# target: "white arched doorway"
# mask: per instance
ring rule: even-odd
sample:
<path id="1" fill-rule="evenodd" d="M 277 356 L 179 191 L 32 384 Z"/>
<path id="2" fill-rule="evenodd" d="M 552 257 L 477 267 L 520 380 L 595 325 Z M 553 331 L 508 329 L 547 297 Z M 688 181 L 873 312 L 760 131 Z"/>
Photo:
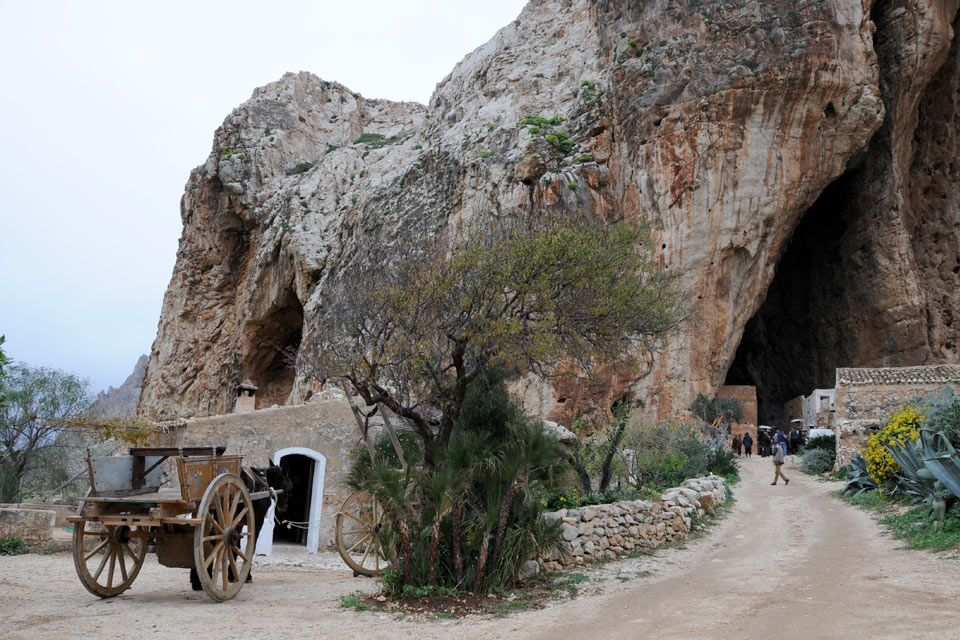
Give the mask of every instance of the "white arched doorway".
<path id="1" fill-rule="evenodd" d="M 306 550 L 311 553 L 317 553 L 319 545 L 319 528 L 322 511 L 325 470 L 326 459 L 323 455 L 311 449 L 300 447 L 289 447 L 278 451 L 273 454 L 273 463 L 279 466 L 283 457 L 290 455 L 304 456 L 313 460 L 313 469 L 308 516 L 306 518 L 309 522 L 306 539 Z M 271 555 L 274 530 L 274 516 L 272 507 L 264 521 L 257 545 L 256 554 Z"/>

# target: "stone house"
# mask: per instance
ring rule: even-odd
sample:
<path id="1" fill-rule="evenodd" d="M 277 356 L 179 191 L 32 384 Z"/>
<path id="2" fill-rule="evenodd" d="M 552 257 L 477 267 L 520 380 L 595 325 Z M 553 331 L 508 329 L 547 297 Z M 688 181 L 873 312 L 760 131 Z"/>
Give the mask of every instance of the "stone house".
<path id="1" fill-rule="evenodd" d="M 756 387 L 745 385 L 724 385 L 719 388 L 716 394 L 717 398 L 735 398 L 741 401 L 743 408 L 742 419 L 730 426 L 730 439 L 734 433 L 749 433 L 754 443 L 752 452 L 757 453 L 757 421 L 758 409 Z"/>
<path id="2" fill-rule="evenodd" d="M 931 365 L 925 366 L 894 368 L 840 368 L 836 369 L 835 410 L 832 426 L 837 437 L 837 468 L 844 466 L 858 453 L 869 436 L 880 428 L 883 420 L 905 402 L 916 396 L 923 396 L 948 386 L 956 390 L 960 387 L 960 365 Z"/>
<path id="3" fill-rule="evenodd" d="M 802 410 L 802 416 L 804 429 L 819 428 L 829 428 L 831 417 L 831 412 L 834 408 L 836 393 L 835 389 L 814 389 L 810 395 L 803 397 Z"/>
<path id="4" fill-rule="evenodd" d="M 250 410 L 247 389 L 237 402 L 240 412 L 182 420 L 168 427 L 161 443 L 165 446 L 189 446 L 224 445 L 228 454 L 242 454 L 246 466 L 264 467 L 272 462 L 285 468 L 296 484 L 289 501 L 288 520 L 309 523 L 301 527 L 273 526 L 273 522 L 265 523 L 261 539 L 269 532 L 266 544 L 258 541 L 258 550 L 270 547 L 269 541 L 286 542 L 302 545 L 309 551 L 332 550 L 335 544 L 335 515 L 352 491 L 346 481 L 354 448 L 361 442 L 358 426 L 349 404 L 343 395 L 335 391 L 325 391 L 306 404 Z M 382 420 L 373 417 L 370 421 L 370 434 L 376 439 L 383 430 Z M 174 487 L 177 482 L 176 473 L 170 475 Z"/>

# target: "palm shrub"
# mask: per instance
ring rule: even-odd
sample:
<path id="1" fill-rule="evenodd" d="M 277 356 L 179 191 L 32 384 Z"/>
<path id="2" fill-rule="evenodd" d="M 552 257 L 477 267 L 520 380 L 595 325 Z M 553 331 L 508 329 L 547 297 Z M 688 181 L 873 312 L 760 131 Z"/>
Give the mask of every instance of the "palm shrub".
<path id="1" fill-rule="evenodd" d="M 386 456 L 369 463 L 369 457 L 358 451 L 348 480 L 352 487 L 369 492 L 382 502 L 391 529 L 385 537 L 393 543 L 390 555 L 398 559 L 398 565 L 391 575 L 390 588 L 442 587 L 486 592 L 496 587 L 505 587 L 514 581 L 522 563 L 558 540 L 560 523 L 541 518 L 543 485 L 561 468 L 562 460 L 558 443 L 539 421 L 528 420 L 509 398 L 501 376 L 487 375 L 469 389 L 464 409 L 447 448 L 437 451 L 434 464 L 428 468 L 419 468 L 416 448 L 406 472 L 393 466 Z M 388 451 L 389 444 L 378 443 L 378 450 Z"/>

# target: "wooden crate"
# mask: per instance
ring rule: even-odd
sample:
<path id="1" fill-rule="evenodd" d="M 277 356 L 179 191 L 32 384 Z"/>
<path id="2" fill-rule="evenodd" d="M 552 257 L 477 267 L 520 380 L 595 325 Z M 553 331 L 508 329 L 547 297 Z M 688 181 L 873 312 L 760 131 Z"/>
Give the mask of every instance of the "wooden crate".
<path id="1" fill-rule="evenodd" d="M 177 461 L 183 499 L 192 502 L 199 502 L 210 483 L 218 476 L 225 473 L 239 475 L 242 456 L 197 456 L 195 457 L 179 457 Z"/>

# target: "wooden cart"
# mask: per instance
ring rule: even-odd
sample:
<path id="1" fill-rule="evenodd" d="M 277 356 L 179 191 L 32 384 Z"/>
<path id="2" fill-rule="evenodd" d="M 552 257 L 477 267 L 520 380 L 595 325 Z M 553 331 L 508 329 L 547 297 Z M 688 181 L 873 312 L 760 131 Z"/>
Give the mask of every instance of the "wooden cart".
<path id="1" fill-rule="evenodd" d="M 215 601 L 229 600 L 238 594 L 250 572 L 255 546 L 255 521 L 252 501 L 267 496 L 269 492 L 250 494 L 240 476 L 241 456 L 224 456 L 224 447 L 142 447 L 130 449 L 130 455 L 88 459 L 92 489 L 82 501 L 76 516 L 67 519 L 74 524 L 73 557 L 77 573 L 84 586 L 93 594 L 104 598 L 118 595 L 130 587 L 138 575 L 148 550 L 155 551 L 160 564 L 169 567 L 196 568 L 203 590 Z M 160 489 L 161 464 L 169 457 L 174 458 L 180 481 L 180 490 Z"/>

